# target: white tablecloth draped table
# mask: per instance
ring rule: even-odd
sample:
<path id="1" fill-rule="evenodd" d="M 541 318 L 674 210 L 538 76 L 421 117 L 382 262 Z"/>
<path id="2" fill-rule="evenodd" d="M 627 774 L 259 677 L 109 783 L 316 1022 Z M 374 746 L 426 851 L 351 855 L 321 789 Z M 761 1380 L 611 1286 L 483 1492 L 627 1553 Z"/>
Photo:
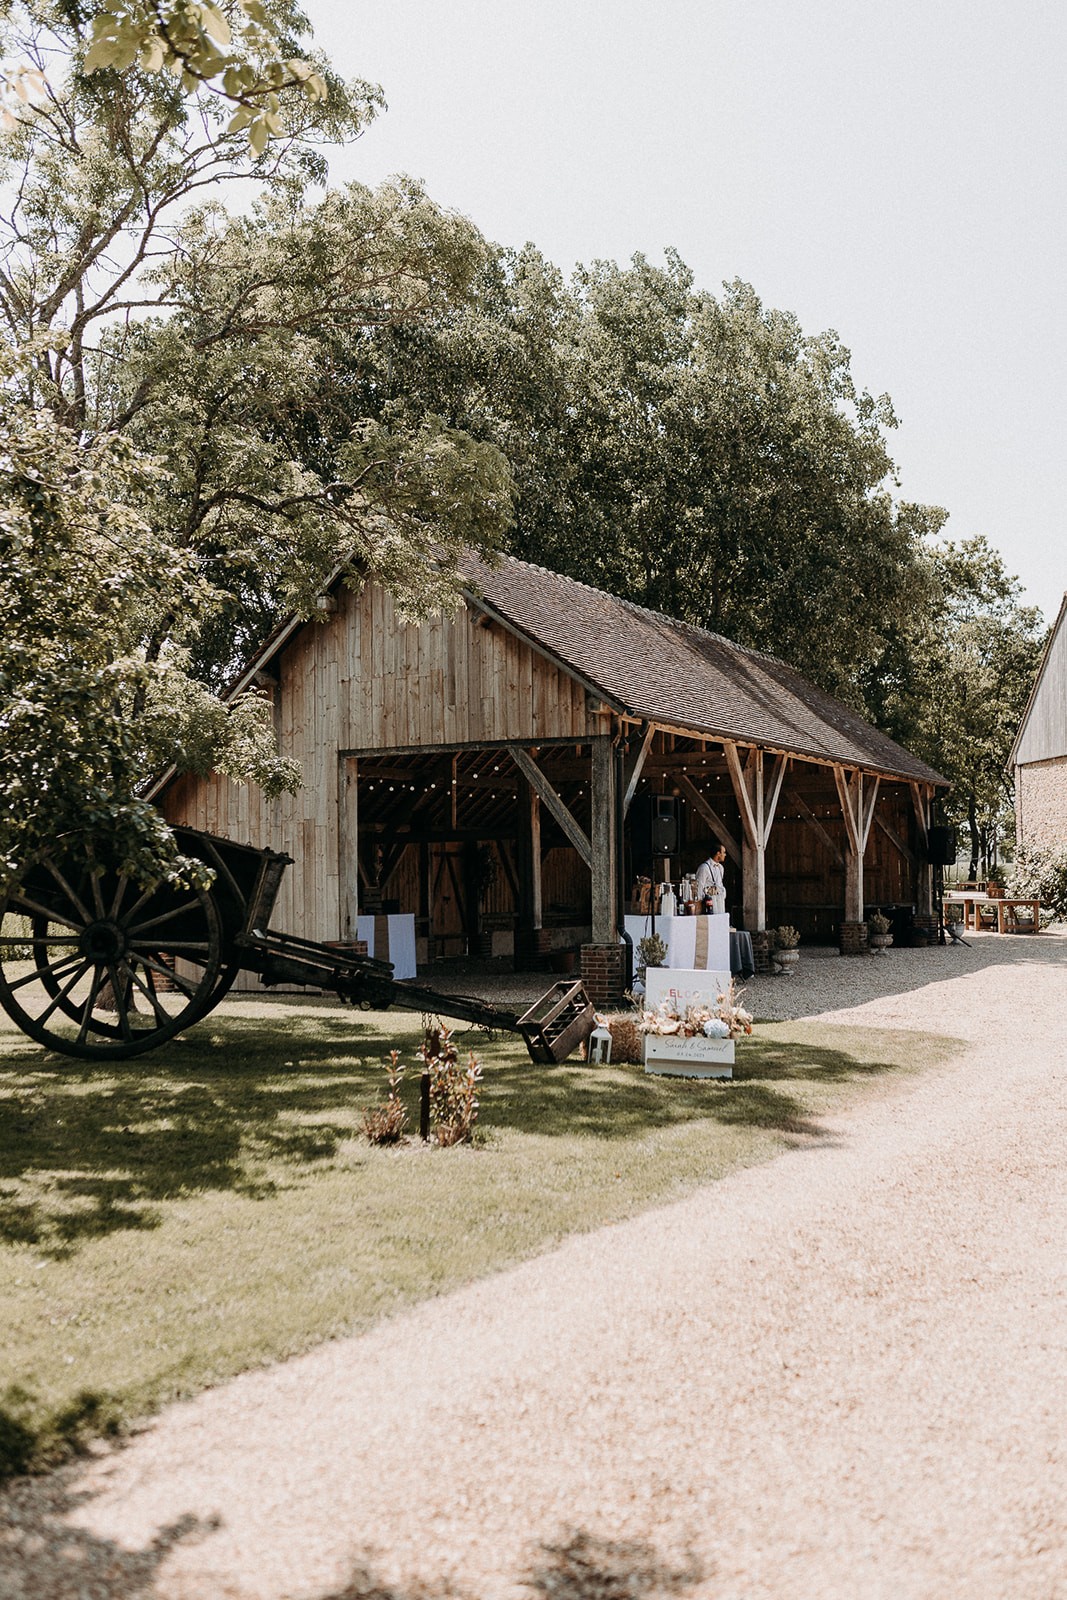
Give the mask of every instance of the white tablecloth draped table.
<path id="1" fill-rule="evenodd" d="M 361 915 L 357 917 L 356 937 L 367 942 L 367 955 L 373 959 L 391 962 L 394 969 L 393 976 L 397 979 L 415 978 L 416 972 L 415 918 L 413 914 L 392 914 L 390 915 Z"/>
<path id="2" fill-rule="evenodd" d="M 667 947 L 666 967 L 690 970 L 701 969 L 728 973 L 731 967 L 730 952 L 730 923 L 728 914 L 690 916 L 656 916 L 654 930 Z M 638 943 L 653 932 L 651 915 L 629 915 L 624 918 L 624 926 L 634 943 L 635 954 Z"/>

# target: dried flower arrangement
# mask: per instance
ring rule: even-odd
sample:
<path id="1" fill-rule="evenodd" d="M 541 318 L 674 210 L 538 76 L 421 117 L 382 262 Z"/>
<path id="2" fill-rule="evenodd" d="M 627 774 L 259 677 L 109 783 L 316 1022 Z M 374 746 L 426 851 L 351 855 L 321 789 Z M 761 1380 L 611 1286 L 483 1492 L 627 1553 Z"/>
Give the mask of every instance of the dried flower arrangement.
<path id="1" fill-rule="evenodd" d="M 718 995 L 715 1005 L 690 1005 L 679 1011 L 666 1000 L 656 1007 L 643 1009 L 637 1023 L 642 1032 L 666 1036 L 677 1035 L 681 1037 L 735 1038 L 752 1033 L 753 1016 L 741 1003 L 742 991 L 736 989 L 732 979 L 726 992 Z"/>
<path id="2" fill-rule="evenodd" d="M 892 926 L 890 919 L 883 914 L 876 911 L 868 917 L 868 927 L 869 933 L 880 936 L 890 933 Z"/>

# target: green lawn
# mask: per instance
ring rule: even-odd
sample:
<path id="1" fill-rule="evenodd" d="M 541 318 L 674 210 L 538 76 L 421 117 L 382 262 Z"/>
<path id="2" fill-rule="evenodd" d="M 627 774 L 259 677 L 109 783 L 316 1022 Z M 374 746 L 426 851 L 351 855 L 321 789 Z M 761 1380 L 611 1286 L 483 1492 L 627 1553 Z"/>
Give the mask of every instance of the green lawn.
<path id="1" fill-rule="evenodd" d="M 45 1054 L 7 1027 L 0 1037 L 0 1473 L 48 1466 L 73 1445 L 236 1373 L 340 1336 L 546 1248 L 569 1233 L 617 1220 L 821 1135 L 821 1120 L 882 1084 L 949 1058 L 958 1046 L 950 1039 L 802 1023 L 764 1025 L 740 1046 L 732 1085 L 646 1077 L 639 1067 L 532 1066 L 520 1043 L 468 1034 L 485 1068 L 478 1146 L 370 1148 L 359 1134 L 362 1108 L 383 1092 L 383 1058 L 394 1045 L 414 1064 L 420 1019 L 273 1000 L 228 1002 L 186 1037 L 134 1062 L 92 1069 Z M 413 1069 L 404 1091 L 416 1123 L 417 1078 Z"/>

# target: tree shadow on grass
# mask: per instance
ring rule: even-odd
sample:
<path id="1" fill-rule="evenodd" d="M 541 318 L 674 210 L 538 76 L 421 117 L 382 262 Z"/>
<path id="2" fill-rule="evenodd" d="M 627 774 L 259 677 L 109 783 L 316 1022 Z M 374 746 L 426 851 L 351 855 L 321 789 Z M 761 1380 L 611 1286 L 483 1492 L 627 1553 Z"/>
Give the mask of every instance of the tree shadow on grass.
<path id="1" fill-rule="evenodd" d="M 748 1127 L 824 1139 L 826 1131 L 796 1091 L 802 1083 L 846 1084 L 901 1072 L 906 1058 L 904 1048 L 876 1053 L 874 1058 L 841 1046 L 748 1038 L 738 1042 L 733 1080 L 699 1080 L 648 1075 L 639 1066 L 588 1067 L 569 1061 L 557 1067 L 531 1068 L 529 1063 L 487 1074 L 481 1095 L 485 1124 L 547 1134 L 573 1133 L 623 1140 L 688 1121 L 710 1119 L 727 1126 Z"/>
<path id="2" fill-rule="evenodd" d="M 96 1438 L 117 1438 L 121 1431 L 121 1417 L 118 1409 L 110 1398 L 98 1392 L 83 1390 L 50 1414 L 42 1411 L 34 1394 L 19 1384 L 12 1384 L 0 1393 L 0 1483 L 9 1478 L 29 1473 L 40 1473 L 81 1452 Z"/>
<path id="3" fill-rule="evenodd" d="M 155 1228 L 162 1202 L 214 1189 L 262 1200 L 277 1191 L 279 1167 L 297 1179 L 303 1169 L 334 1159 L 341 1141 L 352 1137 L 354 1113 L 376 1098 L 382 1074 L 378 1039 L 337 1019 L 306 1014 L 279 1024 L 230 1019 L 211 1032 L 204 1030 L 142 1059 L 94 1065 L 37 1055 L 0 1062 L 0 1241 L 30 1245 L 55 1258 L 67 1255 L 81 1242 L 119 1230 Z"/>
<path id="4" fill-rule="evenodd" d="M 387 1050 L 400 1039 L 409 1071 L 403 1090 L 411 1127 L 418 1127 L 417 1019 L 401 1014 L 391 1035 L 388 1020 L 359 1021 L 309 1009 L 276 1018 L 217 1017 L 148 1057 L 96 1066 L 23 1052 L 0 1057 L 0 1242 L 25 1245 L 60 1259 L 85 1241 L 126 1230 L 158 1227 L 164 1203 L 208 1191 L 224 1191 L 261 1201 L 330 1164 L 358 1129 L 363 1108 L 382 1099 Z M 739 1043 L 734 1081 L 725 1083 L 652 1077 L 635 1066 L 533 1065 L 515 1039 L 469 1032 L 457 1036 L 462 1053 L 473 1047 L 484 1064 L 481 1126 L 551 1137 L 581 1135 L 622 1142 L 686 1122 L 707 1119 L 728 1125 L 822 1138 L 824 1132 L 796 1091 L 802 1081 L 840 1083 L 899 1071 L 906 1052 L 899 1048 L 872 1060 L 837 1043 L 811 1044 L 756 1038 Z"/>

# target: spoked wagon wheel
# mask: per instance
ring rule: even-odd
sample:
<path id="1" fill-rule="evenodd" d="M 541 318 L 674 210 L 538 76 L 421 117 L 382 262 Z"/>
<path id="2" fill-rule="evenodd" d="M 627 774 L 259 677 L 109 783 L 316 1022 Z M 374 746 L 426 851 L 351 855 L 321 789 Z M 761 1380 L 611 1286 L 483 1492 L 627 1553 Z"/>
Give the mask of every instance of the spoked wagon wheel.
<path id="1" fill-rule="evenodd" d="M 231 982 L 235 968 L 224 963 L 224 943 L 219 911 L 211 892 L 162 884 L 144 891 L 124 873 L 45 858 L 34 866 L 0 908 L 0 1004 L 22 1031 L 48 1048 L 84 1059 L 119 1059 L 138 1055 L 168 1040 L 207 1013 Z M 23 932 L 12 919 L 23 918 Z"/>

